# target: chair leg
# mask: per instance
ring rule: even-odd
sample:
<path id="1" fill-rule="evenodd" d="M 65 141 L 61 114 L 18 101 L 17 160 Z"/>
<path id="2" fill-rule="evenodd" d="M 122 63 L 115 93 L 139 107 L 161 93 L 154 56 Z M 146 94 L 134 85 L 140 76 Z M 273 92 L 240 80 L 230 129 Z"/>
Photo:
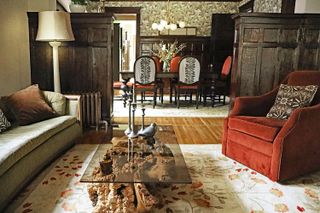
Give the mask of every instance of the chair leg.
<path id="1" fill-rule="evenodd" d="M 180 89 L 178 86 L 177 91 L 177 98 L 176 96 L 177 100 L 177 107 L 179 110 L 180 104 Z"/>
<path id="2" fill-rule="evenodd" d="M 189 103 L 192 104 L 192 92 L 191 91 L 189 96 L 190 98 Z"/>
<path id="3" fill-rule="evenodd" d="M 199 90 L 197 90 L 196 95 L 196 109 L 198 109 L 199 101 Z"/>
<path id="4" fill-rule="evenodd" d="M 223 95 L 223 105 L 225 105 L 226 101 L 226 95 Z"/>
<path id="5" fill-rule="evenodd" d="M 214 107 L 215 101 L 215 96 L 214 92 L 211 92 L 211 106 Z"/>
<path id="6" fill-rule="evenodd" d="M 157 89 L 154 90 L 153 99 L 153 108 L 155 108 L 157 99 Z"/>
<path id="7" fill-rule="evenodd" d="M 161 89 L 161 104 L 163 104 L 164 90 L 163 86 Z"/>
<path id="8" fill-rule="evenodd" d="M 144 93 L 145 92 L 141 91 L 141 103 L 143 103 L 144 97 Z"/>
<path id="9" fill-rule="evenodd" d="M 202 89 L 203 101 L 203 106 L 206 106 L 207 94 L 205 89 Z M 201 97 L 200 100 L 201 102 Z"/>
<path id="10" fill-rule="evenodd" d="M 177 90 L 175 86 L 174 90 L 175 98 L 175 105 L 177 105 Z"/>
<path id="11" fill-rule="evenodd" d="M 170 83 L 170 103 L 172 103 L 173 87 L 171 86 L 173 86 L 171 82 Z"/>

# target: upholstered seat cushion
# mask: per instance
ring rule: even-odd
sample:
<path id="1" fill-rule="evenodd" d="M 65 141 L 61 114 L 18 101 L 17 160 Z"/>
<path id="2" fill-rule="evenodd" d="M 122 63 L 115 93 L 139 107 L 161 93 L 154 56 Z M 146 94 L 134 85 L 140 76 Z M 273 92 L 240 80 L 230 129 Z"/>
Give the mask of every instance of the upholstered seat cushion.
<path id="1" fill-rule="evenodd" d="M 15 128 L 9 130 L 4 133 L 6 134 L 0 134 L 0 176 L 18 161 L 50 138 L 66 128 L 76 123 L 76 118 L 72 116 L 61 116 L 54 118 L 50 119 L 24 126 L 19 126 Z"/>
<path id="2" fill-rule="evenodd" d="M 181 89 L 196 89 L 199 87 L 196 85 L 183 85 L 178 87 Z"/>
<path id="3" fill-rule="evenodd" d="M 113 83 L 113 88 L 120 89 L 122 88 L 120 87 L 124 84 L 122 82 L 118 81 L 117 81 Z M 132 87 L 133 83 L 131 82 L 127 82 L 127 86 Z"/>
<path id="4" fill-rule="evenodd" d="M 229 123 L 228 125 L 231 130 L 235 130 L 260 139 L 267 141 L 272 142 L 284 124 L 286 120 L 275 119 L 263 117 L 240 116 L 234 116 L 236 117 L 230 117 L 229 119 Z"/>
<path id="5" fill-rule="evenodd" d="M 144 85 L 136 84 L 135 88 L 136 86 L 136 89 L 153 89 L 155 86 L 155 84 L 149 84 L 151 85 L 147 84 L 149 85 Z"/>

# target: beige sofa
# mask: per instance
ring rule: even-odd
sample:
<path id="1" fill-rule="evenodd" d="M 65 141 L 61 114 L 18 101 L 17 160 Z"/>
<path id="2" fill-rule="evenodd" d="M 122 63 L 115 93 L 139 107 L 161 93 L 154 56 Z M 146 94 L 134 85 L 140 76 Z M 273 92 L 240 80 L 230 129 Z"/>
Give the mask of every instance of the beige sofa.
<path id="1" fill-rule="evenodd" d="M 19 126 L 12 128 L 5 132 L 0 134 L 0 212 L 4 209 L 18 192 L 28 183 L 47 165 L 73 145 L 76 139 L 82 134 L 82 130 L 79 121 L 79 98 L 78 96 L 66 96 L 67 100 L 66 109 L 66 115 L 61 116 L 24 126 Z"/>

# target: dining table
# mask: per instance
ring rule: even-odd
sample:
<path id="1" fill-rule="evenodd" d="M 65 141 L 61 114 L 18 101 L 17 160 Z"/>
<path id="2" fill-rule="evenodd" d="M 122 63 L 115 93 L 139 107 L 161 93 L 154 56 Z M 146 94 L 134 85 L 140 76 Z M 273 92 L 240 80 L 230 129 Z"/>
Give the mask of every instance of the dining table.
<path id="1" fill-rule="evenodd" d="M 123 71 L 118 73 L 122 75 L 121 76 L 123 85 L 121 87 L 122 90 L 124 95 L 123 94 L 124 100 L 124 105 L 126 105 L 126 99 L 128 99 L 124 97 L 128 97 L 129 88 L 127 85 L 127 84 L 130 80 L 130 79 L 134 78 L 134 72 L 132 71 Z M 209 82 L 207 81 L 214 83 L 214 80 L 218 78 L 218 74 L 217 73 L 213 71 L 201 70 L 200 75 L 200 82 L 204 81 Z M 177 72 L 165 72 L 161 71 L 156 73 L 156 78 L 159 79 L 178 79 L 179 75 L 179 73 Z"/>
<path id="2" fill-rule="evenodd" d="M 178 78 L 179 74 L 178 72 L 165 72 L 161 71 L 156 73 L 156 78 L 163 79 L 169 79 Z M 218 78 L 218 74 L 216 72 L 202 71 L 200 73 L 200 81 L 206 79 L 210 79 L 214 80 L 214 79 Z M 126 83 L 132 78 L 134 78 L 134 72 L 132 71 L 122 71 L 124 72 L 120 72 L 122 78 L 124 83 Z"/>

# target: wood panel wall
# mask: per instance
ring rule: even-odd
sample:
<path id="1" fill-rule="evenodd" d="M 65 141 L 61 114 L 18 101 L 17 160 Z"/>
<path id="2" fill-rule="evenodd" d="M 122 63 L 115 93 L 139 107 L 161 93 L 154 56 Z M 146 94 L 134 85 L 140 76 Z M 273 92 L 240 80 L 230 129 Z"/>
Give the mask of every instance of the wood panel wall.
<path id="1" fill-rule="evenodd" d="M 235 22 L 235 32 L 234 53 L 231 84 L 231 101 L 233 104 L 233 99 L 238 96 L 247 96 L 260 95 L 269 91 L 281 83 L 288 73 L 297 70 L 320 70 L 320 15 L 290 15 L 250 13 L 252 14 L 239 14 L 234 16 Z"/>
<path id="2" fill-rule="evenodd" d="M 212 16 L 211 39 L 210 43 L 211 47 L 211 55 L 212 59 L 211 63 L 213 64 L 214 68 L 214 70 L 220 73 L 224 62 L 227 57 L 233 55 L 234 32 L 234 21 L 232 18 L 232 14 L 213 14 Z"/>
<path id="3" fill-rule="evenodd" d="M 174 41 L 178 41 L 179 44 L 184 43 L 188 46 L 184 49 L 183 48 L 182 52 L 178 54 L 183 56 L 187 55 L 191 55 L 196 57 L 199 59 L 202 69 L 206 71 L 210 62 L 210 37 L 188 36 L 143 36 L 141 37 L 140 38 L 140 55 L 150 55 L 152 54 L 152 50 L 155 50 L 155 46 L 156 44 L 161 42 L 162 40 L 165 44 L 169 43 L 173 43 Z"/>
<path id="4" fill-rule="evenodd" d="M 111 14 L 107 13 L 104 14 L 74 13 L 71 16 L 72 27 L 75 38 L 74 42 L 63 42 L 59 49 L 60 75 L 62 93 L 78 93 L 94 91 L 100 91 L 102 95 L 102 117 L 110 122 L 112 115 L 113 92 L 112 88 L 113 78 L 113 62 L 112 58 L 113 44 L 113 18 Z M 53 90 L 53 78 L 52 55 L 52 49 L 47 42 L 39 42 L 35 40 L 38 26 L 38 13 L 28 13 L 29 23 L 30 56 L 31 58 L 31 80 L 33 84 L 37 83 L 44 90 Z"/>

